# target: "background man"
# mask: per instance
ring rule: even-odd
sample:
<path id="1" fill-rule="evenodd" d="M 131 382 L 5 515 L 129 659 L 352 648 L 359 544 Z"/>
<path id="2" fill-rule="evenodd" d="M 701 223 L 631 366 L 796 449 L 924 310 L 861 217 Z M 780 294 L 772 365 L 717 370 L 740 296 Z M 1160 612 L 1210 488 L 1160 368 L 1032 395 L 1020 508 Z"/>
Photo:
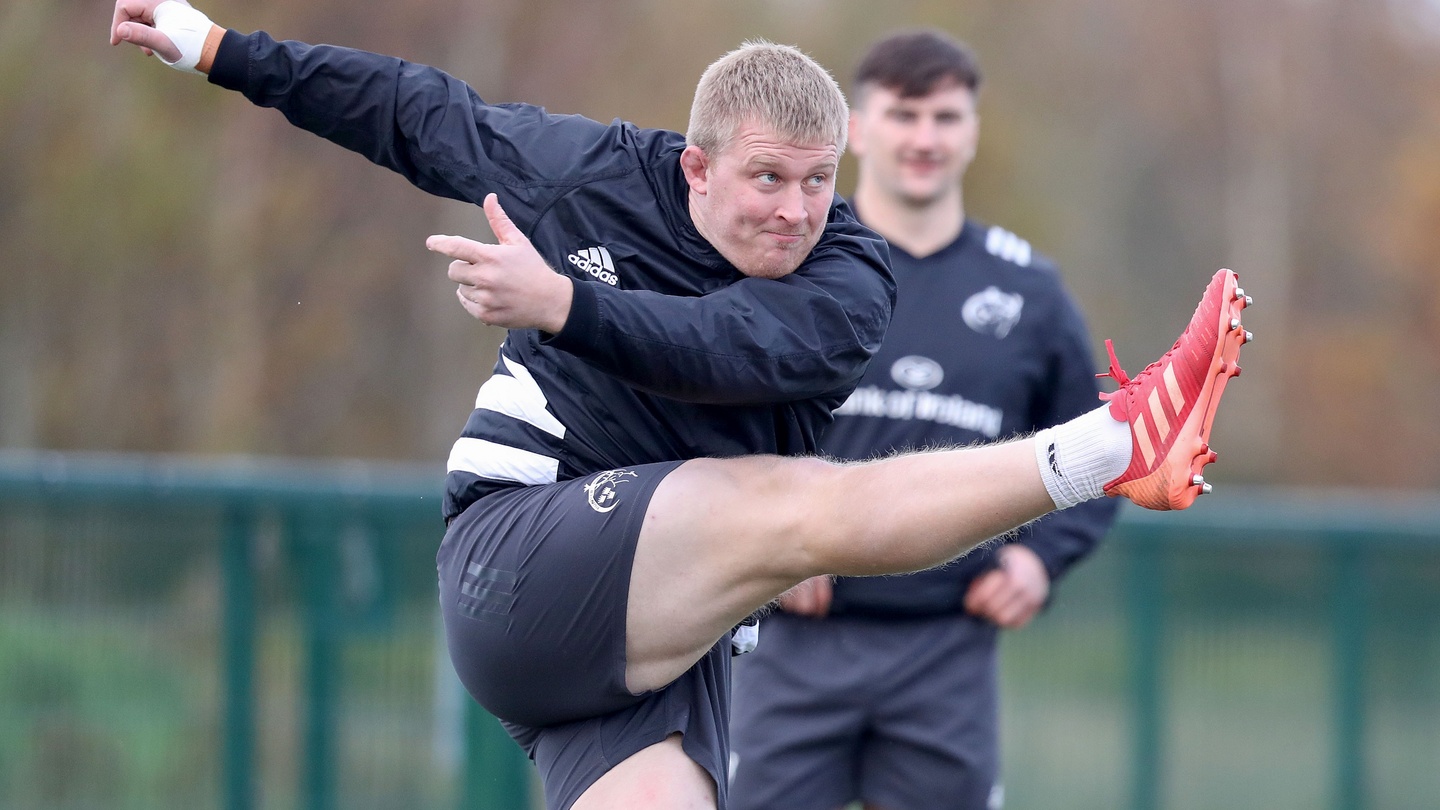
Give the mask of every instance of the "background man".
<path id="1" fill-rule="evenodd" d="M 725 807 L 731 629 L 789 587 L 820 573 L 868 574 L 925 569 L 1047 512 L 1114 493 L 1160 508 L 1185 508 L 1204 490 L 1191 474 L 1228 374 L 1216 370 L 1239 354 L 1242 295 L 1230 270 L 1216 273 L 1180 343 L 1105 406 L 1030 439 L 850 466 L 801 457 L 862 374 L 889 320 L 894 291 L 882 242 L 834 199 L 834 174 L 846 141 L 847 105 L 825 70 L 793 48 L 753 42 L 721 58 L 700 77 L 687 135 L 547 113 L 529 104 L 489 105 L 461 82 L 435 69 L 371 53 L 224 30 L 179 0 L 117 0 L 110 36 L 284 113 L 289 121 L 401 173 L 423 190 L 482 204 L 500 244 L 436 235 L 426 245 L 454 259 L 448 270 L 467 312 L 511 331 L 450 457 L 445 512 L 449 526 L 436 559 L 451 662 L 470 693 L 501 720 L 540 767 L 549 808 L 648 810 Z M 1145 400 L 1173 380 L 1174 394 L 1161 441 L 1140 424 Z M 857 513 L 862 494 L 885 505 Z"/>
<path id="2" fill-rule="evenodd" d="M 860 799 L 871 810 L 964 810 L 999 806 L 996 665 L 996 628 L 1022 628 L 1046 603 L 1053 582 L 1097 543 L 1113 519 L 1115 501 L 1093 501 L 1029 524 L 1003 545 L 984 547 L 942 568 L 899 577 L 811 579 L 781 598 L 782 612 L 766 619 L 764 643 L 736 665 L 732 807 L 743 809 L 831 810 Z M 898 290 L 896 310 L 881 350 L 821 441 L 823 453 L 856 460 L 927 447 L 961 445 L 1026 434 L 1088 412 L 1097 394 L 1088 333 L 1055 268 L 1015 235 L 965 217 L 961 180 L 975 155 L 979 131 L 976 103 L 982 75 L 971 50 L 939 31 L 925 30 L 895 34 L 876 43 L 860 63 L 852 90 L 851 145 L 860 169 L 853 204 L 858 216 L 890 242 Z"/>

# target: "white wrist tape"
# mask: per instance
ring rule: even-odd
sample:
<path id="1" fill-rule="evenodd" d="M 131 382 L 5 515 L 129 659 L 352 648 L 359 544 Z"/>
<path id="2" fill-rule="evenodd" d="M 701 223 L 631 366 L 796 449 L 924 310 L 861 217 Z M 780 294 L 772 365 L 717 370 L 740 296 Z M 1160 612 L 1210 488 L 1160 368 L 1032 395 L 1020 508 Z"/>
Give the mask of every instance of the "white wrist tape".
<path id="1" fill-rule="evenodd" d="M 167 61 L 157 53 L 155 54 L 162 62 L 181 71 L 199 73 L 196 69 L 207 37 L 213 25 L 206 15 L 190 6 L 175 0 L 167 0 L 154 9 L 155 28 L 170 39 L 182 54 L 175 62 Z"/>

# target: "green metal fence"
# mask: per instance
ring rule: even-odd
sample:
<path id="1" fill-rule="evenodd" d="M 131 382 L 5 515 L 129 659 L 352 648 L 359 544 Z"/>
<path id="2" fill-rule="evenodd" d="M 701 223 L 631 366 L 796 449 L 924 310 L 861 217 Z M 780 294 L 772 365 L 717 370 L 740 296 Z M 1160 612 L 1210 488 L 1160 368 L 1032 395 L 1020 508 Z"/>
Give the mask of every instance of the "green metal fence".
<path id="1" fill-rule="evenodd" d="M 531 803 L 529 765 L 495 722 L 465 697 L 445 662 L 436 609 L 434 555 L 441 533 L 438 471 L 428 467 L 247 461 L 198 462 L 150 458 L 0 454 L 0 808 L 195 808 L 525 808 Z"/>
<path id="2" fill-rule="evenodd" d="M 1360 810 L 1440 807 L 1440 495 L 1385 496 L 1373 493 L 1256 491 L 1232 485 L 1181 514 L 1127 509 L 1101 551 L 1064 583 L 1048 615 L 1025 631 L 1007 635 L 1004 642 L 1004 733 L 1009 807 L 1128 808 L 1132 810 L 1226 808 Z"/>
<path id="3" fill-rule="evenodd" d="M 194 460 L 0 452 L 0 807 L 41 808 L 524 808 L 536 806 L 530 767 L 496 723 L 465 697 L 448 668 L 436 610 L 433 558 L 441 533 L 437 469 L 394 465 Z M 1235 486 L 1181 514 L 1126 513 L 1104 548 L 1064 583 L 1050 612 L 1002 642 L 1007 808 L 1434 808 L 1440 801 L 1440 497 L 1384 498 L 1362 494 L 1241 493 Z"/>

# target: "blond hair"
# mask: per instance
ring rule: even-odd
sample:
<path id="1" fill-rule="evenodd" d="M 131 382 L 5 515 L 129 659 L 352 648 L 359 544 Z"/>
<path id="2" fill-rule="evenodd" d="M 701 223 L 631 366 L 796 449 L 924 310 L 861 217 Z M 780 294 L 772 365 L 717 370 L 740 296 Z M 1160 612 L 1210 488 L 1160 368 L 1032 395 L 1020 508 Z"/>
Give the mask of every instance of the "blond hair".
<path id="1" fill-rule="evenodd" d="M 832 144 L 843 154 L 847 137 L 848 106 L 839 85 L 823 67 L 795 47 L 751 39 L 708 66 L 697 86 L 688 125 L 687 143 L 715 155 L 728 145 L 742 123 L 749 121 L 771 128 L 783 141 L 799 145 Z"/>

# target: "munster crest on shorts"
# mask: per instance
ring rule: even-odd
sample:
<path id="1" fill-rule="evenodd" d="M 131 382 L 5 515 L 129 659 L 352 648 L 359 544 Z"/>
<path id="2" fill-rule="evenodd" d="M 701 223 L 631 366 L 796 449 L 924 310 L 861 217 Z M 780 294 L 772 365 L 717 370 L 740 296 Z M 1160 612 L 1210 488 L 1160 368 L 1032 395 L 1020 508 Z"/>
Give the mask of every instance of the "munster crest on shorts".
<path id="1" fill-rule="evenodd" d="M 584 487 L 590 505 L 596 512 L 607 513 L 613 510 L 618 504 L 618 489 L 620 485 L 638 477 L 637 473 L 626 470 L 613 470 L 598 474 L 588 483 Z"/>
<path id="2" fill-rule="evenodd" d="M 990 334 L 999 339 L 1004 339 L 1019 321 L 1024 302 L 1021 295 L 1013 293 L 1005 293 L 993 285 L 971 296 L 962 307 L 962 318 L 971 329 L 982 334 Z"/>

